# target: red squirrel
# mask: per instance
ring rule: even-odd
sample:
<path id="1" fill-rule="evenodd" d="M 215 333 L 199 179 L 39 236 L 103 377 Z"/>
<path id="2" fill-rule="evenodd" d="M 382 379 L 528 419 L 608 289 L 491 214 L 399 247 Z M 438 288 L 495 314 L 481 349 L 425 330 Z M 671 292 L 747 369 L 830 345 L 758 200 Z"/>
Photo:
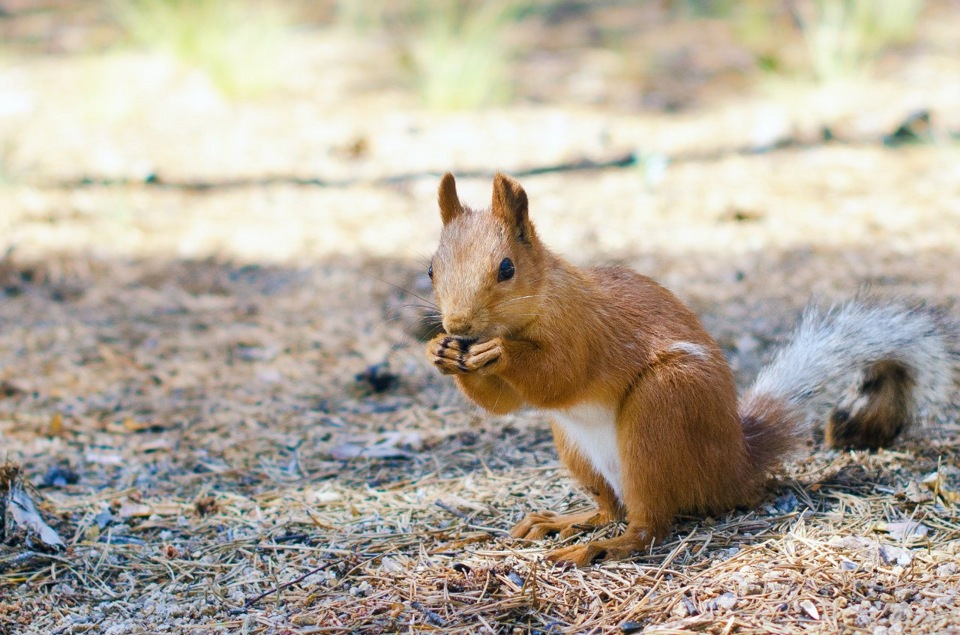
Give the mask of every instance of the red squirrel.
<path id="1" fill-rule="evenodd" d="M 563 538 L 615 520 L 626 520 L 626 531 L 613 538 L 559 548 L 547 554 L 549 560 L 584 566 L 601 559 L 623 559 L 665 537 L 677 513 L 714 514 L 756 503 L 768 476 L 830 407 L 826 435 L 832 446 L 886 446 L 903 429 L 945 401 L 957 355 L 954 339 L 940 316 L 923 307 L 856 301 L 826 311 L 808 310 L 794 336 L 739 401 L 731 369 L 722 352 L 695 314 L 662 285 L 625 267 L 578 268 L 550 251 L 540 240 L 529 217 L 527 195 L 518 182 L 500 173 L 494 176 L 491 208 L 476 211 L 460 203 L 454 177 L 448 173 L 441 180 L 438 197 L 443 226 L 438 248 L 428 268 L 444 330 L 427 344 L 427 357 L 442 373 L 452 375 L 465 396 L 492 413 L 507 413 L 526 405 L 552 414 L 552 431 L 561 461 L 598 503 L 597 510 L 566 516 L 547 511 L 528 514 L 511 532 L 512 537 L 534 540 L 556 533 Z"/>

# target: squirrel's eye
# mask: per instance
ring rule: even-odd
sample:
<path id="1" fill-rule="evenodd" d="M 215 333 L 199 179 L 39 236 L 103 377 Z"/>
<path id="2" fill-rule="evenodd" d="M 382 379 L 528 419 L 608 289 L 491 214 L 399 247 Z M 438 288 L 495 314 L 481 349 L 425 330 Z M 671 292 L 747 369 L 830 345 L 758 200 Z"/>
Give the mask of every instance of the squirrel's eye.
<path id="1" fill-rule="evenodd" d="M 504 258 L 500 263 L 498 275 L 498 282 L 500 282 L 511 279 L 515 273 L 515 266 L 509 258 Z"/>
<path id="2" fill-rule="evenodd" d="M 432 280 L 433 278 L 433 268 L 431 263 L 428 267 L 427 273 L 429 278 Z"/>

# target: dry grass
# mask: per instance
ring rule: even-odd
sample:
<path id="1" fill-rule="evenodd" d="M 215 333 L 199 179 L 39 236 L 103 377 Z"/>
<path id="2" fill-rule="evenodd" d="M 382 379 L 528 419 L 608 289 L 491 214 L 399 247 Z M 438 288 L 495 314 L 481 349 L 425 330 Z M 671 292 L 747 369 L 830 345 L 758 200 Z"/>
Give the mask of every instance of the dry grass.
<path id="1" fill-rule="evenodd" d="M 863 71 L 884 47 L 906 44 L 914 35 L 918 18 L 923 7 L 923 0 L 890 0 L 886 2 L 869 2 L 861 0 L 816 0 L 812 2 L 801 2 L 793 4 L 796 18 L 806 47 L 811 71 L 818 81 L 837 80 Z"/>
<path id="2" fill-rule="evenodd" d="M 498 0 L 494 2 L 438 2 L 431 0 L 422 0 L 414 4 L 414 9 L 407 14 L 405 22 L 398 31 L 416 90 L 423 104 L 429 108 L 444 110 L 463 110 L 507 102 L 513 95 L 512 68 L 518 47 L 505 37 L 512 24 L 521 17 L 527 3 L 516 0 Z"/>
<path id="3" fill-rule="evenodd" d="M 157 52 L 169 55 L 189 67 L 202 70 L 219 90 L 231 97 L 254 97 L 263 95 L 280 84 L 279 71 L 284 65 L 284 44 L 292 35 L 292 18 L 280 3 L 259 3 L 245 0 L 120 0 L 110 4 L 114 17 L 133 44 Z"/>
<path id="4" fill-rule="evenodd" d="M 413 274 L 405 263 L 337 260 L 303 269 L 240 266 L 217 262 L 115 262 L 73 257 L 32 264 L 7 258 L 2 272 L 7 298 L 1 307 L 4 396 L 0 401 L 0 433 L 6 440 L 6 458 L 20 464 L 46 502 L 41 508 L 70 547 L 60 554 L 15 545 L 0 547 L 0 580 L 9 599 L 0 614 L 0 629 L 30 633 L 250 632 L 255 633 L 389 632 L 426 629 L 437 633 L 532 632 L 784 633 L 888 628 L 888 632 L 956 628 L 960 578 L 955 561 L 960 545 L 958 428 L 954 412 L 939 430 L 887 452 L 843 454 L 818 449 L 788 466 L 759 507 L 711 519 L 681 519 L 669 541 L 630 561 L 571 571 L 543 563 L 542 555 L 554 542 L 530 544 L 506 538 L 506 531 L 526 510 L 576 508 L 587 503 L 558 465 L 544 421 L 536 412 L 494 419 L 472 409 L 421 358 L 420 345 L 402 333 L 403 324 L 385 318 L 405 295 L 379 280 L 410 286 Z M 726 275 L 706 260 L 685 274 L 695 285 Z M 705 317 L 735 330 L 737 306 L 719 305 Z M 793 266 L 790 257 L 767 261 L 772 276 Z M 77 483 L 56 483 L 56 476 L 73 473 Z M 663 274 L 681 264 L 664 258 Z M 745 355 L 764 358 L 770 346 Z M 903 535 L 907 520 L 921 529 Z"/>

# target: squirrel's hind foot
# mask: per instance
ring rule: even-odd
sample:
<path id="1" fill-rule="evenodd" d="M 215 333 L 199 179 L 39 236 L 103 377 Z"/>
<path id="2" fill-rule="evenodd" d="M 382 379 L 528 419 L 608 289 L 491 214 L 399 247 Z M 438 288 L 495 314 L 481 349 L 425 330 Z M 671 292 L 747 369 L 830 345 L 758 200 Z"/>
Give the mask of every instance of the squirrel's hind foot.
<path id="1" fill-rule="evenodd" d="M 623 560 L 647 548 L 654 542 L 654 533 L 642 528 L 628 527 L 622 535 L 613 538 L 565 547 L 547 553 L 546 559 L 559 564 L 570 564 L 577 567 L 584 567 L 606 560 L 614 561 Z"/>
<path id="2" fill-rule="evenodd" d="M 650 546 L 656 537 L 656 532 L 650 530 L 645 527 L 634 524 L 628 526 L 623 534 L 613 538 L 563 547 L 547 553 L 546 560 L 560 564 L 570 564 L 577 567 L 585 567 L 604 560 L 622 560 Z M 559 515 L 552 512 L 539 512 L 528 514 L 511 532 L 511 537 L 532 540 L 536 540 L 557 533 L 563 539 L 593 528 L 605 525 L 615 519 L 601 509 L 577 514 Z"/>
<path id="3" fill-rule="evenodd" d="M 562 539 L 587 531 L 593 528 L 605 525 L 614 520 L 608 514 L 600 510 L 592 510 L 581 513 L 562 515 L 547 511 L 527 514 L 522 521 L 511 530 L 510 535 L 514 538 L 530 540 L 539 540 L 551 535 L 558 535 Z"/>

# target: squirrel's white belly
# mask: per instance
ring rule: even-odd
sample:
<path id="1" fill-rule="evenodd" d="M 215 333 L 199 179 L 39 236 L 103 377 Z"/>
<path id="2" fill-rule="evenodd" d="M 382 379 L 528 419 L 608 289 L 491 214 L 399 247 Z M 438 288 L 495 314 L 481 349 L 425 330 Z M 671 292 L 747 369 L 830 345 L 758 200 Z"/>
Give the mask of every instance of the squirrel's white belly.
<path id="1" fill-rule="evenodd" d="M 602 405 L 586 403 L 565 409 L 550 411 L 566 437 L 593 466 L 596 471 L 609 483 L 619 499 L 623 502 L 623 492 L 621 474 L 621 467 L 616 435 L 616 419 L 614 409 Z"/>

